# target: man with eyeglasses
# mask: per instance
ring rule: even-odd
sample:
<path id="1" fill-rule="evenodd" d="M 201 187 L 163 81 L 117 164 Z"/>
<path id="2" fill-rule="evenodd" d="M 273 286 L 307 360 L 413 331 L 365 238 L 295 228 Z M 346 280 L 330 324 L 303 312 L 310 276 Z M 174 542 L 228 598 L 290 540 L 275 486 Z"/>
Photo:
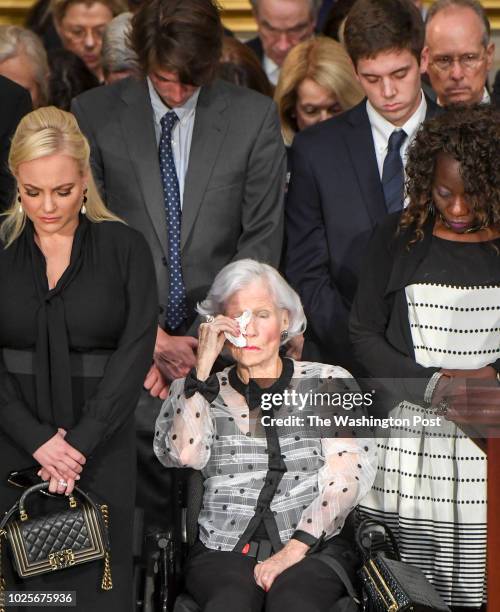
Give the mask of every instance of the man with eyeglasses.
<path id="1" fill-rule="evenodd" d="M 471 104 L 482 103 L 490 103 L 490 97 L 486 86 L 488 73 L 492 64 L 494 53 L 494 43 L 490 41 L 490 25 L 483 8 L 477 0 L 438 0 L 429 10 L 426 21 L 426 41 L 422 56 L 428 63 L 427 72 L 436 95 L 438 104 L 442 106 L 459 103 Z"/>
<path id="2" fill-rule="evenodd" d="M 251 0 L 252 8 L 259 35 L 246 43 L 256 54 L 261 62 L 270 82 L 275 86 L 278 80 L 281 66 L 288 52 L 295 46 L 313 35 L 321 0 Z"/>

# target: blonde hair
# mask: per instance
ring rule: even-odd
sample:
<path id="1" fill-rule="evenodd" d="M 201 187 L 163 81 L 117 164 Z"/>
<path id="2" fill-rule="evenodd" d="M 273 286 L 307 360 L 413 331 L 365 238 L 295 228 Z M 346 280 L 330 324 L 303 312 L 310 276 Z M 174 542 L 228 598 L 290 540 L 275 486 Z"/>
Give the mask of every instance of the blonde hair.
<path id="1" fill-rule="evenodd" d="M 341 44 L 327 37 L 320 36 L 300 43 L 289 52 L 282 66 L 274 97 L 278 107 L 283 137 L 286 145 L 290 145 L 295 134 L 298 130 L 295 117 L 295 111 L 297 100 L 297 91 L 300 84 L 307 78 L 311 79 L 325 89 L 334 93 L 344 111 L 351 108 L 363 99 L 363 92 L 356 78 L 350 58 Z"/>
<path id="2" fill-rule="evenodd" d="M 88 172 L 87 190 L 86 215 L 90 222 L 115 221 L 123 221 L 106 208 L 99 194 L 91 173 L 89 164 L 90 154 L 90 148 L 87 140 L 80 130 L 74 116 L 53 106 L 38 109 L 26 115 L 20 122 L 12 140 L 8 161 L 11 172 L 16 178 L 20 164 L 59 153 L 67 155 L 77 162 L 82 175 Z M 4 213 L 5 219 L 0 228 L 0 239 L 4 244 L 6 249 L 16 240 L 24 228 L 26 221 L 26 213 L 20 208 L 16 197 L 9 209 Z"/>
<path id="3" fill-rule="evenodd" d="M 36 83 L 39 91 L 39 105 L 42 106 L 47 103 L 49 94 L 48 81 L 49 83 L 49 69 L 46 51 L 39 37 L 33 32 L 20 26 L 12 25 L 0 25 L 0 63 L 24 53 L 32 65 L 34 70 Z"/>

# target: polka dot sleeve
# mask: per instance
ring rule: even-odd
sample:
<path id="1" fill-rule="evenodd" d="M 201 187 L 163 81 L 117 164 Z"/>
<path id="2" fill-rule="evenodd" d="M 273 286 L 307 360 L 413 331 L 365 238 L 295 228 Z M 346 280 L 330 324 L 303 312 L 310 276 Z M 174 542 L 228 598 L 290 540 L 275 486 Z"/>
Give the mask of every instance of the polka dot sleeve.
<path id="1" fill-rule="evenodd" d="M 347 516 L 350 512 L 369 491 L 375 478 L 377 463 L 377 457 L 373 440 L 355 439 L 325 438 L 321 442 L 325 463 L 318 473 L 319 494 L 303 512 L 297 529 L 318 538 L 322 536 L 328 538 L 339 533 Z"/>
<path id="2" fill-rule="evenodd" d="M 199 470 L 205 467 L 210 457 L 211 445 L 214 438 L 214 426 L 208 401 L 198 392 L 188 399 L 184 396 L 184 379 L 179 379 L 172 383 L 169 396 L 162 406 L 161 410 L 156 422 L 154 442 L 154 451 L 160 462 L 167 467 L 189 467 Z"/>

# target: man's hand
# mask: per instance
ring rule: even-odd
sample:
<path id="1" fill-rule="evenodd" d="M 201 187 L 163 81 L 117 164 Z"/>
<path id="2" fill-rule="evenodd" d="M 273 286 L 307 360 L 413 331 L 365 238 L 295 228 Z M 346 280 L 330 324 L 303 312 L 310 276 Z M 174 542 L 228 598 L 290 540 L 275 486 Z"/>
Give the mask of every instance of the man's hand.
<path id="1" fill-rule="evenodd" d="M 160 328 L 158 328 L 154 356 L 155 365 L 167 383 L 168 382 L 186 376 L 190 369 L 196 365 L 196 356 L 195 352 L 198 345 L 198 340 L 190 336 L 172 336 L 168 334 Z"/>
<path id="2" fill-rule="evenodd" d="M 441 372 L 445 375 L 453 378 L 470 379 L 474 378 L 477 379 L 489 379 L 493 380 L 496 379 L 496 370 L 491 366 L 486 366 L 476 369 L 465 369 L 461 370 L 457 369 L 442 369 Z"/>
<path id="3" fill-rule="evenodd" d="M 254 569 L 254 575 L 257 585 L 267 592 L 271 587 L 275 579 L 284 571 L 304 558 L 309 547 L 301 542 L 291 539 L 283 549 L 269 558 L 265 561 L 256 565 Z"/>
<path id="4" fill-rule="evenodd" d="M 144 386 L 149 392 L 152 397 L 158 397 L 163 400 L 167 398 L 169 389 L 169 385 L 162 374 L 159 370 L 157 366 L 153 364 L 149 370 L 147 374 L 144 382 Z"/>
<path id="5" fill-rule="evenodd" d="M 466 381 L 470 379 L 479 379 L 492 381 L 496 381 L 496 371 L 491 365 L 476 369 L 441 369 L 440 371 L 443 375 L 439 381 L 432 397 L 432 405 L 436 406 L 441 400 L 465 396 L 466 392 Z"/>

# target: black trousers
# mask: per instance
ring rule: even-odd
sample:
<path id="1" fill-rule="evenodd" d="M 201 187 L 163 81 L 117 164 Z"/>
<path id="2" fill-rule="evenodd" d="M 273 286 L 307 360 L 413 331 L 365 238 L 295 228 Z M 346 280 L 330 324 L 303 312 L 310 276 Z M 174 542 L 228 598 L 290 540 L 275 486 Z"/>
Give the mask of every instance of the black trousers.
<path id="1" fill-rule="evenodd" d="M 270 590 L 266 594 L 256 583 L 253 575 L 256 560 L 239 553 L 210 550 L 198 542 L 189 558 L 186 568 L 185 579 L 186 589 L 204 612 L 263 612 L 332 612 L 335 608 L 335 602 L 346 594 L 345 588 L 337 575 L 328 565 L 311 555 L 289 568 L 276 578 Z M 358 558 L 348 550 L 339 546 L 337 557 L 353 580 Z"/>

